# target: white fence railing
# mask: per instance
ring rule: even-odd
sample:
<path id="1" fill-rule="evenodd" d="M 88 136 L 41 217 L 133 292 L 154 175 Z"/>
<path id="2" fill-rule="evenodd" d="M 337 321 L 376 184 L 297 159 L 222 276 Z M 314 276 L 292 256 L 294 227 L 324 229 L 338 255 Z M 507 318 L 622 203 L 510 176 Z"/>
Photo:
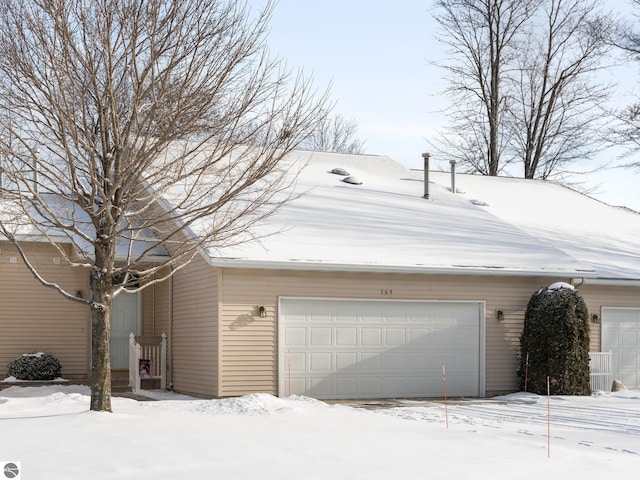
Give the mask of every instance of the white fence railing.
<path id="1" fill-rule="evenodd" d="M 590 380 L 591 390 L 595 391 L 599 390 L 604 391 L 610 391 L 613 382 L 612 361 L 612 351 L 607 352 L 589 352 L 590 362 Z"/>
<path id="2" fill-rule="evenodd" d="M 166 344 L 167 337 L 165 333 L 160 336 L 142 336 L 136 337 L 132 332 L 129 337 L 129 383 L 134 393 L 141 391 L 141 380 L 146 378 L 151 379 L 160 379 L 160 389 L 166 389 Z"/>

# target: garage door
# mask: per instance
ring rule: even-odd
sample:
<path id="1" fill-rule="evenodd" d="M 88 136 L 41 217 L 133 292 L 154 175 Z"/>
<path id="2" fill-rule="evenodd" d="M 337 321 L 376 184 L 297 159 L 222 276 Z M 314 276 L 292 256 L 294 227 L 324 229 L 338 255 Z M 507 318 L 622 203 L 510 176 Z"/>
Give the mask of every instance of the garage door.
<path id="1" fill-rule="evenodd" d="M 324 399 L 428 397 L 443 397 L 443 361 L 445 366 L 448 396 L 484 396 L 484 308 L 482 302 L 440 302 L 281 298 L 279 322 L 279 391 L 282 396 L 297 394 Z"/>
<path id="2" fill-rule="evenodd" d="M 613 378 L 621 381 L 629 388 L 640 388 L 640 308 L 617 308 L 607 307 L 602 309 L 602 351 L 612 351 L 612 358 Z"/>

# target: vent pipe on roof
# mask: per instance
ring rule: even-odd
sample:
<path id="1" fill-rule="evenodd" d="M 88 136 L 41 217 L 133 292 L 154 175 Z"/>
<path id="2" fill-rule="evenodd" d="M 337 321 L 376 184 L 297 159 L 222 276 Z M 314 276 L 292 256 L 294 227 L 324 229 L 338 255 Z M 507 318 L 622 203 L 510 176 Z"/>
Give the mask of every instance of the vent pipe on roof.
<path id="1" fill-rule="evenodd" d="M 428 153 L 422 153 L 422 157 L 424 162 L 424 193 L 423 198 L 428 199 L 429 199 L 429 166 L 430 154 Z"/>
<path id="2" fill-rule="evenodd" d="M 450 160 L 451 170 L 451 192 L 455 194 L 456 192 L 456 161 L 454 160 Z"/>

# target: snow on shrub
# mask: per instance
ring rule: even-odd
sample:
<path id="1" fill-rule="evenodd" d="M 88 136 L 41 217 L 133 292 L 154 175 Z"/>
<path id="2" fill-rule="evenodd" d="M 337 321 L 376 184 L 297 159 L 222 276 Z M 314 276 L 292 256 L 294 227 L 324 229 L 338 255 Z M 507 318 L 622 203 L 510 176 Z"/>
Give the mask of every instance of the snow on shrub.
<path id="1" fill-rule="evenodd" d="M 26 353 L 21 355 L 8 365 L 9 375 L 19 380 L 52 380 L 61 376 L 61 366 L 57 358 L 50 353 L 42 352 Z"/>
<path id="2" fill-rule="evenodd" d="M 523 331 L 520 338 L 521 354 L 519 373 L 520 388 L 525 389 L 525 376 L 528 370 L 526 391 L 543 395 L 547 393 L 547 375 L 549 379 L 550 393 L 558 395 L 590 395 L 589 346 L 589 334 L 588 311 L 585 303 L 578 291 L 569 284 L 557 283 L 533 293 L 526 310 Z M 528 368 L 525 366 L 528 358 Z"/>

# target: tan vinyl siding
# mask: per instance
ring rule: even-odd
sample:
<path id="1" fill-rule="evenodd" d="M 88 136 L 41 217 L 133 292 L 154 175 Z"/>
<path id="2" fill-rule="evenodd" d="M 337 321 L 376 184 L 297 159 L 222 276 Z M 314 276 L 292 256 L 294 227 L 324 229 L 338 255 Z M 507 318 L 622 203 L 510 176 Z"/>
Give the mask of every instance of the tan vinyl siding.
<path id="1" fill-rule="evenodd" d="M 277 339 L 277 309 L 279 296 L 380 299 L 449 300 L 474 300 L 486 302 L 486 394 L 509 392 L 517 388 L 517 357 L 519 353 L 519 339 L 526 306 L 532 293 L 553 282 L 544 278 L 514 277 L 442 276 L 324 272 L 299 272 L 256 270 L 224 269 L 221 305 L 222 335 L 221 339 L 220 396 L 241 395 L 256 392 L 265 392 L 277 395 L 278 354 Z M 267 311 L 267 319 L 260 318 L 256 308 L 263 304 Z M 497 321 L 495 311 L 502 310 L 505 314 L 505 321 Z"/>
<path id="2" fill-rule="evenodd" d="M 170 301 L 170 280 L 166 280 L 149 286 L 142 291 L 142 335 L 159 336 L 163 333 L 169 335 Z M 163 274 L 158 275 L 163 277 Z"/>
<path id="3" fill-rule="evenodd" d="M 3 368 L 17 356 L 23 353 L 35 351 L 49 351 L 61 361 L 63 376 L 67 378 L 82 378 L 87 376 L 89 369 L 90 314 L 87 306 L 66 299 L 53 289 L 42 286 L 26 268 L 15 249 L 8 243 L 0 242 L 0 367 Z M 85 298 L 89 292 L 87 269 L 67 266 L 61 258 L 61 264 L 54 264 L 54 258 L 59 258 L 59 254 L 50 246 L 38 244 L 23 244 L 33 264 L 45 279 L 58 284 L 67 291 L 73 293 L 81 290 Z M 11 263 L 13 258 L 17 263 Z"/>
<path id="4" fill-rule="evenodd" d="M 218 284 L 215 270 L 199 257 L 173 276 L 172 332 L 171 339 L 173 343 L 169 362 L 172 369 L 172 378 L 174 390 L 181 392 L 206 396 L 218 396 Z"/>

